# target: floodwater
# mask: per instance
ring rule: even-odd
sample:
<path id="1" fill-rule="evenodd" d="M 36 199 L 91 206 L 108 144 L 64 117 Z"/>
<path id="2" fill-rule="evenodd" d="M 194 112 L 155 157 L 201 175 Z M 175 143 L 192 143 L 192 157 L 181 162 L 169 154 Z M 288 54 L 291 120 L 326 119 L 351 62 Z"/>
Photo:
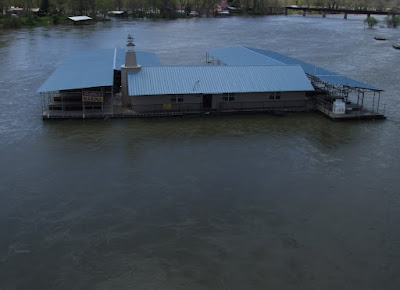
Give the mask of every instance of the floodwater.
<path id="1" fill-rule="evenodd" d="M 391 46 L 400 39 L 399 30 L 385 28 L 365 29 L 362 17 L 350 16 L 346 21 L 340 16 L 325 17 L 275 16 L 254 18 L 182 19 L 172 21 L 122 20 L 82 27 L 54 27 L 0 31 L 0 289 L 400 289 L 400 112 L 399 93 L 400 53 Z M 41 121 L 41 100 L 35 91 L 67 54 L 74 50 L 123 47 L 128 33 L 134 35 L 137 50 L 154 51 L 166 65 L 204 64 L 206 49 L 239 45 L 275 50 L 384 89 L 381 102 L 385 107 L 386 121 L 333 122 L 315 113 L 295 113 L 280 117 L 265 114 L 218 117 L 195 117 L 191 118 Z M 374 41 L 376 35 L 388 37 L 387 41 Z"/>

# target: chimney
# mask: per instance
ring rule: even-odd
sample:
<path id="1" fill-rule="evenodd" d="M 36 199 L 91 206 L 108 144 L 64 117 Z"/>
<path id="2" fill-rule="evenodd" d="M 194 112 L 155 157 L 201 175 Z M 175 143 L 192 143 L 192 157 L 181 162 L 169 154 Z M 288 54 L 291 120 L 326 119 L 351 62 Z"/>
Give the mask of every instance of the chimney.
<path id="1" fill-rule="evenodd" d="M 130 34 L 129 36 L 128 34 L 127 45 L 125 60 L 125 67 L 128 68 L 138 68 L 136 56 L 136 54 L 134 50 L 135 45 L 133 42 L 133 38 Z"/>
<path id="2" fill-rule="evenodd" d="M 131 101 L 129 97 L 128 82 L 128 74 L 131 73 L 137 73 L 141 70 L 141 66 L 137 64 L 136 54 L 134 50 L 135 45 L 133 42 L 133 37 L 130 35 L 128 35 L 127 42 L 127 46 L 125 58 L 125 64 L 121 66 L 121 88 L 123 105 L 131 105 Z"/>

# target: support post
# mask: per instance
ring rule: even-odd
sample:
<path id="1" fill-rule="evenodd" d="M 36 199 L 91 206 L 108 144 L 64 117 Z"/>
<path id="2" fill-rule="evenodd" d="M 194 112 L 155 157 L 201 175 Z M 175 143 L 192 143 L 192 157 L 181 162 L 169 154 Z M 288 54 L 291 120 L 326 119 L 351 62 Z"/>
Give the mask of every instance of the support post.
<path id="1" fill-rule="evenodd" d="M 104 88 L 101 88 L 101 94 L 103 98 L 103 102 L 101 104 L 102 116 L 104 116 Z"/>
<path id="2" fill-rule="evenodd" d="M 377 107 L 377 111 L 379 114 L 379 110 L 380 98 L 380 92 L 378 92 L 378 96 Z"/>
<path id="3" fill-rule="evenodd" d="M 372 112 L 374 112 L 375 108 L 375 92 L 374 90 L 372 105 Z"/>
<path id="4" fill-rule="evenodd" d="M 306 10 L 303 10 L 303 17 L 307 16 L 306 15 Z"/>
<path id="5" fill-rule="evenodd" d="M 85 103 L 82 99 L 82 108 L 83 118 L 85 118 Z"/>
<path id="6" fill-rule="evenodd" d="M 363 108 L 364 98 L 364 92 L 362 92 L 362 96 L 361 105 L 361 112 Z"/>
<path id="7" fill-rule="evenodd" d="M 347 19 L 347 13 L 344 13 L 344 19 Z"/>
<path id="8" fill-rule="evenodd" d="M 111 87 L 111 113 L 114 118 L 114 89 L 115 88 Z"/>

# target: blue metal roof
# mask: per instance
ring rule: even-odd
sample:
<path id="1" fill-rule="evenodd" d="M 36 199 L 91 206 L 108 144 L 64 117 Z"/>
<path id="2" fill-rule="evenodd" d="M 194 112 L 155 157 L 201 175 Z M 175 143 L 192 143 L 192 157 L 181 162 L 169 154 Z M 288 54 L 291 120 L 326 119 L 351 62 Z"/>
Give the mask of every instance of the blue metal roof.
<path id="1" fill-rule="evenodd" d="M 283 63 L 292 65 L 294 64 L 301 65 L 305 72 L 310 75 L 315 77 L 327 83 L 338 85 L 360 88 L 375 90 L 383 90 L 381 89 L 362 82 L 343 76 L 339 74 L 316 66 L 278 53 L 273 51 L 251 48 L 247 48 L 250 50 L 256 52 L 254 53 L 265 55 L 266 57 L 273 58 Z"/>
<path id="2" fill-rule="evenodd" d="M 161 64 L 157 56 L 153 53 L 141 51 L 136 51 L 136 55 L 138 64 L 142 66 L 161 66 Z M 125 54 L 126 50 L 124 49 L 116 49 L 114 65 L 114 70 L 121 70 L 121 66 L 125 63 Z"/>
<path id="3" fill-rule="evenodd" d="M 284 63 L 259 53 L 256 53 L 252 50 L 245 47 L 239 46 L 237 47 L 223 48 L 219 49 L 215 49 L 207 51 L 208 54 L 219 60 L 223 63 L 227 65 L 284 65 Z"/>
<path id="4" fill-rule="evenodd" d="M 63 90 L 87 88 L 105 86 L 113 86 L 113 81 L 114 69 L 118 71 L 124 62 L 125 50 L 121 49 L 104 49 L 102 50 L 94 50 L 74 52 L 67 57 L 41 86 L 36 92 L 45 92 Z M 138 64 L 143 66 L 148 65 L 161 65 L 157 57 L 152 53 L 136 51 Z"/>
<path id="5" fill-rule="evenodd" d="M 215 58 L 219 59 L 224 63 L 228 65 L 257 65 L 255 64 L 263 65 L 266 63 L 270 63 L 272 59 L 283 65 L 300 65 L 307 74 L 317 78 L 324 82 L 336 85 L 375 90 L 383 90 L 378 88 L 341 75 L 337 73 L 329 71 L 311 64 L 278 53 L 273 51 L 253 48 L 245 47 L 229 47 L 229 48 L 210 50 L 206 52 Z"/>
<path id="6" fill-rule="evenodd" d="M 129 95 L 133 96 L 140 95 L 190 94 L 232 93 L 251 92 L 299 91 L 313 91 L 314 89 L 311 83 L 300 66 L 285 66 L 280 66 L 177 66 L 143 67 L 140 72 L 128 74 L 128 81 Z"/>

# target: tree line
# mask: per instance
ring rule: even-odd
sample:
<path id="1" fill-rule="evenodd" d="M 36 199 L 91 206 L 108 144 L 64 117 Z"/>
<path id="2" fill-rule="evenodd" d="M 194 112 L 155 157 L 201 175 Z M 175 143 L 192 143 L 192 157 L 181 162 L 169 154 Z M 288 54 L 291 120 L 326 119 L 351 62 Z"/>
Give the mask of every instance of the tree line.
<path id="1" fill-rule="evenodd" d="M 33 8 L 40 8 L 40 15 L 95 15 L 99 13 L 106 15 L 108 11 L 117 10 L 131 11 L 135 17 L 142 17 L 152 15 L 157 15 L 164 17 L 173 18 L 177 16 L 177 9 L 185 14 L 195 11 L 202 15 L 210 16 L 221 4 L 221 0 L 0 0 L 0 11 L 5 15 L 11 6 L 23 8 L 29 12 Z M 294 5 L 312 7 L 321 7 L 355 9 L 372 10 L 383 11 L 389 9 L 396 12 L 400 5 L 400 0 L 229 0 L 225 2 L 227 6 L 237 7 L 242 13 L 247 14 L 263 15 L 267 14 L 280 13 L 282 8 L 289 5 Z"/>

